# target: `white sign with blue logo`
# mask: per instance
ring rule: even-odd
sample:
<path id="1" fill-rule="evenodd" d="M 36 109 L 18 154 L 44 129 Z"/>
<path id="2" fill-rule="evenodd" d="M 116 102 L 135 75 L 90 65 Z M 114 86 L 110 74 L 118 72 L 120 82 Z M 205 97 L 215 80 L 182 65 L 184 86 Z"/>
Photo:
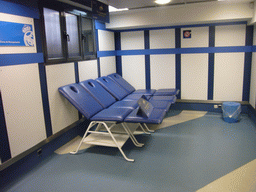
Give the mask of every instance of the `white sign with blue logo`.
<path id="1" fill-rule="evenodd" d="M 0 46 L 34 46 L 35 41 L 34 38 L 33 28 L 31 24 L 14 23 L 12 22 L 0 21 Z"/>

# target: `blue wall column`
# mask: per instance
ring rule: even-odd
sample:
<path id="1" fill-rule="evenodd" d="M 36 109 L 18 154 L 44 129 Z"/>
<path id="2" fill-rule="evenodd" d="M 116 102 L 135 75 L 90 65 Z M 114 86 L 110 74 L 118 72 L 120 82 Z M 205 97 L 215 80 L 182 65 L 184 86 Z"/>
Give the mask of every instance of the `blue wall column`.
<path id="1" fill-rule="evenodd" d="M 79 83 L 80 82 L 79 77 L 79 67 L 78 62 L 74 62 L 75 75 L 75 79 L 76 83 Z M 79 119 L 82 119 L 82 114 L 79 112 L 78 111 Z"/>
<path id="2" fill-rule="evenodd" d="M 8 137 L 6 124 L 5 120 L 3 104 L 2 102 L 1 89 L 0 91 L 0 139 L 0 156 L 2 163 L 6 161 L 11 158 L 11 154 L 10 149 Z"/>
<path id="3" fill-rule="evenodd" d="M 145 69 L 146 85 L 146 89 L 151 89 L 151 85 L 150 72 L 150 55 L 145 55 Z M 145 30 L 144 33 L 144 44 L 145 50 L 146 50 L 150 49 L 149 36 L 149 30 Z"/>
<path id="4" fill-rule="evenodd" d="M 208 100 L 213 100 L 214 81 L 214 53 L 209 53 L 208 64 Z M 209 26 L 209 47 L 214 47 L 215 45 L 215 26 Z"/>
<path id="5" fill-rule="evenodd" d="M 116 32 L 114 33 L 115 43 L 115 49 L 116 51 L 120 51 L 121 49 L 121 36 L 120 32 Z M 121 56 L 116 56 L 116 72 L 120 75 L 122 76 L 122 60 Z"/>
<path id="6" fill-rule="evenodd" d="M 181 89 L 181 54 L 177 54 L 175 55 L 176 69 L 176 89 L 182 90 Z M 181 28 L 175 28 L 175 48 L 177 49 L 181 48 Z M 182 94 L 180 90 L 180 94 L 178 94 L 177 98 L 180 99 L 181 99 L 181 94 Z"/>
<path id="7" fill-rule="evenodd" d="M 243 89 L 243 95 L 242 100 L 245 101 L 249 101 L 250 89 L 251 70 L 252 54 L 252 52 L 245 52 L 244 69 Z M 252 46 L 253 44 L 253 26 L 247 26 L 246 29 L 246 39 L 245 46 Z"/>
<path id="8" fill-rule="evenodd" d="M 48 93 L 47 82 L 46 75 L 46 71 L 45 64 L 41 63 L 43 64 L 38 64 L 39 66 L 39 72 L 41 88 L 42 102 L 43 102 L 44 116 L 45 120 L 46 132 L 47 137 L 49 137 L 53 134 L 52 132 L 52 128 L 50 112 L 49 100 Z"/>
<path id="9" fill-rule="evenodd" d="M 99 49 L 98 34 L 98 29 L 95 30 L 96 42 L 96 50 L 98 53 Z M 100 66 L 100 59 L 101 58 L 97 57 L 97 61 L 98 73 L 98 77 L 101 77 Z"/>

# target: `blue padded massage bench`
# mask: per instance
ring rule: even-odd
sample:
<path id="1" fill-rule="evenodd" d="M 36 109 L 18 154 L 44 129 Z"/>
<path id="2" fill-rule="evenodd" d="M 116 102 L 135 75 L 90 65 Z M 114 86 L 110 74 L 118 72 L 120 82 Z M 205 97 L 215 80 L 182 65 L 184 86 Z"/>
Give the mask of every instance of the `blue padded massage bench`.
<path id="1" fill-rule="evenodd" d="M 113 106 L 120 107 L 129 107 L 133 109 L 137 108 L 138 106 L 138 102 L 139 98 L 134 100 L 125 100 L 127 99 L 116 101 L 115 97 L 113 96 L 105 89 L 95 80 L 90 79 L 85 81 L 78 83 L 84 88 L 104 107 L 109 107 L 111 104 L 111 107 L 115 107 Z M 162 101 L 158 100 L 160 101 L 152 101 L 151 104 L 152 104 L 154 108 L 163 109 L 167 111 L 169 111 L 172 102 L 166 101 Z M 142 98 L 147 99 L 147 97 L 144 97 L 141 94 L 140 99 L 142 96 Z M 118 91 L 118 87 L 116 87 L 115 91 Z M 107 102 L 108 104 L 106 105 L 105 103 Z"/>
<path id="2" fill-rule="evenodd" d="M 86 89 L 86 91 L 92 95 L 103 107 L 110 107 L 108 106 L 115 107 L 126 107 L 134 109 L 138 108 L 138 103 L 139 97 L 135 100 L 120 100 L 116 101 L 115 97 L 114 97 L 105 89 L 95 80 L 90 79 L 79 83 L 82 87 Z M 153 108 L 164 110 L 164 111 L 168 112 L 172 103 L 173 102 L 166 101 L 162 101 L 158 100 L 160 101 L 150 101 L 150 106 L 151 104 Z M 113 88 L 116 93 L 118 98 L 121 99 L 122 90 L 118 91 L 119 86 L 115 87 L 111 87 L 109 88 Z M 143 124 L 145 128 L 148 132 L 155 132 L 150 130 L 149 130 L 148 126 L 144 122 Z M 141 95 L 140 94 L 140 98 L 147 99 L 145 96 Z M 115 84 L 112 86 L 116 86 Z M 141 127 L 140 123 L 139 126 Z M 143 127 L 142 130 L 144 131 Z M 124 94 L 127 95 L 127 93 Z"/>
<path id="3" fill-rule="evenodd" d="M 142 147 L 144 144 L 138 142 L 129 127 L 125 122 L 134 123 L 138 123 L 142 130 L 147 133 L 141 125 L 142 122 L 143 124 L 150 123 L 161 123 L 166 113 L 167 109 L 162 109 L 154 108 L 153 105 L 143 98 L 141 98 L 135 101 L 118 101 L 99 84 L 93 80 L 89 80 L 76 85 L 76 83 L 60 87 L 58 90 L 84 117 L 91 121 L 80 143 L 75 152 L 71 152 L 71 154 L 77 154 L 82 143 L 112 147 L 117 147 L 123 156 L 128 161 L 134 161 L 134 159 L 128 159 L 122 149 L 122 147 L 126 141 L 130 138 L 136 147 Z M 120 124 L 124 131 L 123 133 L 114 133 L 111 129 L 118 124 Z M 98 128 L 101 126 L 105 128 L 103 131 Z"/>
<path id="4" fill-rule="evenodd" d="M 155 96 L 151 94 L 142 94 L 144 93 L 136 94 L 132 93 L 134 92 L 129 92 L 119 85 L 114 81 L 108 77 L 106 76 L 102 76 L 104 77 L 97 78 L 96 81 L 97 81 L 112 95 L 117 99 L 115 100 L 121 101 L 119 100 L 126 101 L 137 101 L 142 98 L 150 102 L 151 106 L 152 104 L 154 108 L 161 108 L 161 109 L 165 108 L 166 102 L 168 102 L 171 104 L 175 103 L 176 101 L 176 96 L 172 95 L 173 96 Z M 155 132 L 150 130 L 149 129 L 145 123 L 142 124 L 144 125 L 146 130 L 150 132 Z M 168 109 L 167 112 L 169 109 L 168 107 Z"/>

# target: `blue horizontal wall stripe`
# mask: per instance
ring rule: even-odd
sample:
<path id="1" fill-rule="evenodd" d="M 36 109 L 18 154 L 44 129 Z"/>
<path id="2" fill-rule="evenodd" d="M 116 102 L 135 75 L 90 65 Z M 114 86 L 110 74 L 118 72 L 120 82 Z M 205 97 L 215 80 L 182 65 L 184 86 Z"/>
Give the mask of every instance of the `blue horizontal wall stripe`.
<path id="1" fill-rule="evenodd" d="M 105 29 L 105 23 L 100 22 L 96 20 L 95 21 L 95 29 Z"/>
<path id="2" fill-rule="evenodd" d="M 109 29 L 108 30 L 105 26 L 105 23 L 95 20 L 95 29 L 97 29 L 107 31 L 115 32 L 115 30 Z"/>
<path id="3" fill-rule="evenodd" d="M 97 57 L 103 57 L 116 56 L 116 51 L 98 51 L 97 53 Z"/>
<path id="4" fill-rule="evenodd" d="M 23 54 L 0 54 L 0 66 L 17 65 L 22 64 L 39 63 L 43 63 L 44 61 L 43 53 L 25 53 Z"/>
<path id="5" fill-rule="evenodd" d="M 28 17 L 33 18 L 39 19 L 39 10 L 37 8 L 29 7 L 14 3 L 4 1 L 0 0 L 0 12 L 3 13 L 11 14 L 15 15 Z"/>
<path id="6" fill-rule="evenodd" d="M 145 55 L 164 54 L 186 54 L 205 53 L 219 53 L 246 52 L 256 52 L 256 46 L 235 46 L 231 47 L 212 47 L 192 48 L 180 48 L 160 49 L 147 49 L 131 50 L 127 50 L 107 51 L 98 51 L 97 54 L 98 57 L 118 56 L 129 55 Z"/>
<path id="7" fill-rule="evenodd" d="M 144 55 L 163 54 L 185 54 L 204 53 L 217 53 L 236 52 L 252 52 L 252 46 L 236 46 L 232 47 L 211 47 L 193 48 L 179 48 L 161 49 L 150 49 L 144 50 L 146 49 L 140 50 L 124 50 L 116 51 L 116 55 L 118 56 L 127 55 Z"/>
<path id="8" fill-rule="evenodd" d="M 228 52 L 251 52 L 252 50 L 252 46 L 235 46 L 233 47 L 214 47 L 210 48 L 209 46 L 209 52 L 207 53 L 221 53 L 225 52 L 223 53 Z"/>

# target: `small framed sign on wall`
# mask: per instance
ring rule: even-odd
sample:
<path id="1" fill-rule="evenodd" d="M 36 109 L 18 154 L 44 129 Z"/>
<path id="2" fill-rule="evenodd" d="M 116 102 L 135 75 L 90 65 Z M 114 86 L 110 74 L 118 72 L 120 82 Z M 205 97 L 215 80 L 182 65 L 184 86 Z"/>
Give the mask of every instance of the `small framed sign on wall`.
<path id="1" fill-rule="evenodd" d="M 31 24 L 13 23 L 15 22 L 0 21 L 0 46 L 34 46 L 35 42 L 34 34 L 32 25 Z"/>
<path id="2" fill-rule="evenodd" d="M 184 30 L 183 33 L 183 37 L 184 39 L 191 38 L 191 30 Z"/>

